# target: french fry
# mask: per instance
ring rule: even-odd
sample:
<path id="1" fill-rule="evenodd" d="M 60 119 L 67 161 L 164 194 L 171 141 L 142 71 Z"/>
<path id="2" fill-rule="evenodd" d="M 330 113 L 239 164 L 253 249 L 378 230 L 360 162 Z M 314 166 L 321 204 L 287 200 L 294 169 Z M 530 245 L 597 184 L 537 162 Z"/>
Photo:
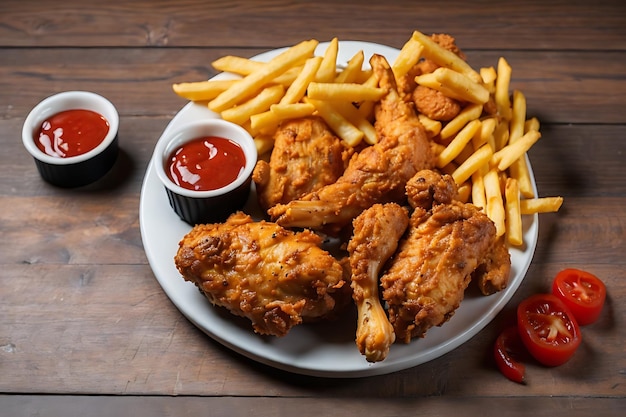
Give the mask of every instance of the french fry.
<path id="1" fill-rule="evenodd" d="M 214 99 L 214 98 L 237 82 L 239 80 L 233 79 L 227 80 L 214 80 L 195 82 L 189 82 L 173 84 L 173 91 L 178 95 L 186 99 L 193 101 L 206 101 Z"/>
<path id="2" fill-rule="evenodd" d="M 423 56 L 433 61 L 443 67 L 450 68 L 467 76 L 475 82 L 481 82 L 482 80 L 480 76 L 469 64 L 454 53 L 444 48 L 435 42 L 429 37 L 418 31 L 414 31 L 412 37 L 422 44 L 424 48 L 422 52 Z"/>
<path id="3" fill-rule="evenodd" d="M 524 133 L 525 133 L 531 130 L 535 130 L 539 131 L 540 129 L 540 123 L 536 116 L 525 121 L 524 126 Z"/>
<path id="4" fill-rule="evenodd" d="M 337 135 L 349 146 L 354 146 L 360 142 L 365 134 L 361 131 L 352 124 L 343 116 L 333 108 L 329 102 L 322 100 L 316 100 L 306 97 L 304 99 L 306 103 L 313 104 L 320 115 Z"/>
<path id="5" fill-rule="evenodd" d="M 509 140 L 509 123 L 506 121 L 501 121 L 496 124 L 493 135 L 494 139 L 494 152 L 499 150 L 506 146 Z"/>
<path id="6" fill-rule="evenodd" d="M 320 82 L 333 82 L 336 76 L 337 72 L 337 66 L 336 68 L 337 60 L 339 43 L 338 42 L 338 38 L 334 37 L 330 42 L 323 56 L 323 60 L 317 73 L 315 81 Z"/>
<path id="7" fill-rule="evenodd" d="M 520 202 L 520 211 L 523 215 L 539 213 L 557 212 L 561 207 L 563 202 L 563 198 L 559 196 L 554 197 L 544 197 L 529 199 L 522 199 Z"/>
<path id="8" fill-rule="evenodd" d="M 498 113 L 507 121 L 511 119 L 512 115 L 512 109 L 509 94 L 510 82 L 512 73 L 512 69 L 504 57 L 500 57 L 498 61 L 497 70 L 497 74 L 495 96 L 495 100 Z"/>
<path id="9" fill-rule="evenodd" d="M 474 172 L 471 177 L 472 179 L 472 203 L 476 206 L 485 210 L 486 208 L 486 198 L 484 185 L 483 180 L 484 173 L 483 173 L 481 168 L 480 168 Z"/>
<path id="10" fill-rule="evenodd" d="M 223 92 L 209 103 L 209 108 L 216 112 L 221 112 L 237 104 L 261 89 L 267 83 L 280 74 L 284 72 L 298 61 L 309 57 L 313 54 L 315 49 L 318 44 L 318 40 L 308 40 L 291 47 L 269 61 L 261 70 L 253 72 L 245 77 L 228 89 Z"/>
<path id="11" fill-rule="evenodd" d="M 360 76 L 364 60 L 364 54 L 362 50 L 360 50 L 349 60 L 347 66 L 336 77 L 334 81 L 336 83 L 358 83 L 359 77 Z"/>
<path id="12" fill-rule="evenodd" d="M 241 125 L 253 115 L 263 112 L 269 109 L 271 105 L 277 103 L 284 94 L 284 87 L 281 85 L 273 85 L 262 90 L 260 93 L 249 100 L 237 106 L 222 111 L 221 115 L 223 119 Z"/>
<path id="13" fill-rule="evenodd" d="M 474 149 L 478 149 L 483 145 L 487 143 L 491 146 L 492 150 L 496 148 L 495 147 L 493 135 L 497 122 L 495 117 L 489 117 L 481 120 L 481 128 L 479 132 L 472 139 L 472 144 Z"/>
<path id="14" fill-rule="evenodd" d="M 434 120 L 420 113 L 419 112 L 418 117 L 420 122 L 424 127 L 428 136 L 431 138 L 438 135 L 442 128 L 442 124 L 440 121 Z"/>
<path id="15" fill-rule="evenodd" d="M 485 104 L 489 99 L 489 91 L 480 84 L 474 81 L 465 75 L 450 69 L 441 66 L 432 73 L 435 79 L 443 86 L 445 86 L 448 96 L 462 101 L 466 101 L 479 104 Z"/>
<path id="16" fill-rule="evenodd" d="M 219 58 L 211 63 L 212 66 L 215 70 L 223 72 L 228 72 L 244 76 L 260 70 L 266 65 L 266 63 L 232 55 L 228 55 Z"/>
<path id="17" fill-rule="evenodd" d="M 524 134 L 524 126 L 526 118 L 526 100 L 524 94 L 518 90 L 514 90 L 513 95 L 512 116 L 510 121 L 509 130 L 509 142 L 513 143 Z"/>
<path id="18" fill-rule="evenodd" d="M 422 51 L 424 47 L 416 38 L 412 37 L 403 45 L 400 51 L 392 66 L 392 70 L 397 81 L 398 80 L 405 76 L 411 68 L 413 68 L 418 62 L 421 56 Z"/>
<path id="19" fill-rule="evenodd" d="M 507 178 L 505 185 L 506 231 L 507 240 L 511 245 L 520 246 L 523 244 L 523 236 L 522 221 L 520 207 L 520 195 L 517 181 L 513 178 Z"/>
<path id="20" fill-rule="evenodd" d="M 536 131 L 530 131 L 514 142 L 509 144 L 495 153 L 492 158 L 492 165 L 497 166 L 500 171 L 504 171 L 510 167 L 515 161 L 524 156 L 524 155 L 530 148 L 541 136 L 540 132 Z"/>
<path id="21" fill-rule="evenodd" d="M 481 116 L 482 112 L 482 105 L 478 104 L 470 104 L 465 107 L 457 116 L 447 123 L 445 127 L 441 130 L 440 135 L 441 138 L 444 139 L 450 138 L 456 134 L 468 123 L 473 120 L 477 119 Z"/>
<path id="22" fill-rule="evenodd" d="M 333 101 L 328 103 L 338 112 L 343 116 L 358 129 L 363 132 L 363 138 L 365 142 L 371 145 L 376 143 L 378 140 L 378 136 L 374 127 L 358 110 L 351 102 L 345 101 Z M 355 146 L 359 143 L 356 143 L 351 146 Z"/>
<path id="23" fill-rule="evenodd" d="M 308 103 L 300 103 L 284 104 L 280 103 L 278 104 L 274 104 L 270 106 L 270 111 L 276 115 L 280 120 L 292 119 L 309 116 L 313 114 L 315 110 L 315 108 L 312 104 Z"/>
<path id="24" fill-rule="evenodd" d="M 314 79 L 322 61 L 322 57 L 313 57 L 308 59 L 296 78 L 286 91 L 284 96 L 280 99 L 280 104 L 287 104 L 296 103 L 301 100 L 304 96 L 309 85 Z"/>
<path id="25" fill-rule="evenodd" d="M 496 236 L 502 236 L 506 232 L 505 221 L 505 215 L 506 217 L 500 184 L 499 174 L 496 169 L 492 169 L 483 177 L 486 199 L 486 215 L 494 222 L 496 229 Z"/>
<path id="26" fill-rule="evenodd" d="M 310 82 L 308 89 L 308 97 L 315 100 L 332 100 L 352 102 L 371 101 L 377 101 L 385 94 L 385 90 L 378 87 L 370 87 L 362 84 L 350 83 L 328 83 Z"/>
<path id="27" fill-rule="evenodd" d="M 466 124 L 465 126 L 446 147 L 438 156 L 436 163 L 437 168 L 441 168 L 446 165 L 457 157 L 472 139 L 472 138 L 480 128 L 481 124 L 479 120 L 475 119 Z"/>
<path id="28" fill-rule="evenodd" d="M 469 202 L 471 195 L 471 191 L 472 185 L 469 183 L 465 182 L 457 187 L 457 194 L 456 199 L 461 202 L 465 203 Z"/>
<path id="29" fill-rule="evenodd" d="M 482 67 L 479 71 L 482 81 L 483 85 L 491 94 L 495 94 L 495 81 L 497 77 L 496 71 L 494 67 Z"/>
<path id="30" fill-rule="evenodd" d="M 460 165 L 455 170 L 452 174 L 452 176 L 458 186 L 466 181 L 482 167 L 487 165 L 493 154 L 491 147 L 487 143 L 477 150 Z"/>
<path id="31" fill-rule="evenodd" d="M 269 151 L 273 148 L 274 144 L 274 138 L 270 135 L 258 135 L 254 137 L 255 147 L 256 145 L 258 155 L 262 155 Z"/>
<path id="32" fill-rule="evenodd" d="M 268 134 L 268 132 L 273 131 L 277 128 L 279 124 L 282 120 L 278 115 L 270 110 L 252 115 L 250 117 L 250 126 L 249 131 L 253 136 L 259 134 Z"/>

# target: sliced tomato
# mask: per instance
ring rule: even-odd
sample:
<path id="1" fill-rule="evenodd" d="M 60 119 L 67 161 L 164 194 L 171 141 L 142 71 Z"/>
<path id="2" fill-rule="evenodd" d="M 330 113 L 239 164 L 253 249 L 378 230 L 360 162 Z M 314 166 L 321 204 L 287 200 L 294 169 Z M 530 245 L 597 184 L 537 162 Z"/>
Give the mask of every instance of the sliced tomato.
<path id="1" fill-rule="evenodd" d="M 522 341 L 531 355 L 538 361 L 547 366 L 558 366 L 568 361 L 573 355 L 581 342 L 581 335 L 579 327 L 574 317 L 562 300 L 551 294 L 536 294 L 524 300 L 518 305 L 517 314 L 518 329 Z"/>
<path id="2" fill-rule="evenodd" d="M 564 302 L 571 311 L 579 325 L 583 326 L 595 322 L 601 314 L 606 296 L 606 288 L 603 282 L 596 276 L 588 272 L 571 268 L 562 271 L 557 274 L 553 282 L 552 292 Z"/>
<path id="3" fill-rule="evenodd" d="M 524 383 L 525 377 L 525 366 L 521 361 L 522 352 L 524 352 L 524 346 L 520 338 L 517 326 L 511 326 L 502 331 L 496 340 L 494 347 L 494 357 L 497 365 L 501 373 L 510 380 L 519 383 Z"/>

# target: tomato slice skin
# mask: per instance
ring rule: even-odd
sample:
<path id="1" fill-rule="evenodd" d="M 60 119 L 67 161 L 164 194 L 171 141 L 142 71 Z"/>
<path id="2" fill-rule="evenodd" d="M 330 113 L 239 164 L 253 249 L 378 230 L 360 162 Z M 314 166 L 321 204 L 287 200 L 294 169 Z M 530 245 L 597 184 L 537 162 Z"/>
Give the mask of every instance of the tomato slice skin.
<path id="1" fill-rule="evenodd" d="M 535 294 L 522 301 L 518 306 L 517 313 L 518 330 L 523 343 L 531 355 L 539 362 L 547 366 L 557 366 L 565 363 L 572 357 L 582 340 L 579 327 L 574 317 L 562 300 L 552 294 Z"/>
<path id="2" fill-rule="evenodd" d="M 525 366 L 520 360 L 524 348 L 518 330 L 517 326 L 512 326 L 503 330 L 498 337 L 494 345 L 494 356 L 496 364 L 502 374 L 510 380 L 517 383 L 525 384 Z"/>
<path id="3" fill-rule="evenodd" d="M 606 288 L 603 282 L 596 276 L 588 272 L 572 268 L 568 268 L 559 272 L 554 279 L 552 289 L 552 293 L 561 299 L 568 307 L 574 316 L 580 326 L 588 325 L 596 321 L 599 317 L 602 311 L 606 297 Z"/>

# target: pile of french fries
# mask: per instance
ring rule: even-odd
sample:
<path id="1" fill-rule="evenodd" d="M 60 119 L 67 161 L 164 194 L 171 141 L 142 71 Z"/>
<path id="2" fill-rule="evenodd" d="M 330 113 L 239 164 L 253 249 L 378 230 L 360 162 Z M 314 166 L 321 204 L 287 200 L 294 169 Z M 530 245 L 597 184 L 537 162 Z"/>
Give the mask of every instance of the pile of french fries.
<path id="1" fill-rule="evenodd" d="M 432 60 L 440 67 L 433 72 L 415 77 L 416 84 L 434 89 L 465 104 L 462 111 L 451 121 L 443 123 L 418 114 L 429 136 L 435 139 L 437 156 L 436 167 L 452 176 L 459 188 L 460 199 L 482 208 L 495 225 L 498 236 L 504 236 L 512 246 L 523 246 L 522 215 L 559 211 L 563 201 L 562 197 L 537 197 L 533 189 L 526 153 L 541 136 L 538 119 L 526 117 L 526 97 L 518 90 L 510 91 L 512 68 L 503 57 L 498 60 L 497 67 L 480 68 L 478 72 L 457 55 L 443 48 L 426 35 L 416 30 L 401 49 L 391 67 L 397 80 L 403 77 L 422 59 Z M 316 114 L 323 118 L 346 146 L 353 147 L 363 142 L 372 146 L 378 139 L 373 124 L 373 107 L 385 93 L 370 69 L 364 67 L 365 55 L 360 50 L 343 66 L 338 64 L 339 41 L 334 37 L 321 57 L 314 54 L 319 42 L 313 39 L 291 46 L 265 63 L 235 56 L 225 56 L 211 63 L 216 70 L 235 75 L 239 78 L 173 84 L 173 91 L 188 100 L 207 103 L 208 107 L 223 118 L 245 127 L 254 138 L 260 155 L 272 150 L 274 132 L 282 121 Z M 495 104 L 496 114 L 484 112 L 484 105 Z"/>

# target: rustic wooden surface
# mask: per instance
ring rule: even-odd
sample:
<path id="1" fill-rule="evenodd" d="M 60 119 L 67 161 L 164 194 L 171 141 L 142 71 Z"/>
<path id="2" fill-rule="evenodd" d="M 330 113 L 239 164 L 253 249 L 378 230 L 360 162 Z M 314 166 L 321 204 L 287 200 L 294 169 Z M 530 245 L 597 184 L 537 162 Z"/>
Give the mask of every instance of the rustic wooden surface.
<path id="1" fill-rule="evenodd" d="M 624 161 L 626 146 L 626 8 L 620 0 L 503 2 L 337 1 L 179 1 L 3 0 L 0 4 L 0 326 L 0 416 L 134 415 L 139 416 L 222 415 L 363 415 L 477 415 L 495 409 L 507 415 L 618 416 L 626 408 L 626 298 L 624 242 L 626 231 L 626 187 Z M 540 195 L 562 195 L 566 200 L 560 213 L 541 215 L 538 247 L 525 281 L 505 309 L 488 326 L 464 345 L 427 364 L 388 375 L 355 379 L 310 378 L 279 371 L 244 358 L 213 341 L 184 318 L 162 291 L 147 261 L 140 236 L 138 210 L 141 184 L 152 150 L 164 127 L 185 103 L 171 92 L 171 83 L 212 77 L 211 60 L 226 54 L 249 56 L 310 38 L 370 41 L 400 47 L 414 30 L 453 33 L 474 67 L 493 65 L 504 55 L 513 67 L 512 87 L 521 89 L 527 97 L 528 113 L 541 119 L 543 137 L 529 153 Z M 119 108 L 122 153 L 112 172 L 99 183 L 77 190 L 62 190 L 43 183 L 20 141 L 21 126 L 29 110 L 49 94 L 72 89 L 92 90 L 109 98 Z M 582 348 L 568 364 L 552 369 L 529 364 L 527 386 L 511 383 L 498 373 L 491 358 L 492 343 L 522 298 L 546 289 L 554 274 L 566 266 L 586 269 L 605 279 L 609 302 L 599 322 L 585 328 Z"/>

